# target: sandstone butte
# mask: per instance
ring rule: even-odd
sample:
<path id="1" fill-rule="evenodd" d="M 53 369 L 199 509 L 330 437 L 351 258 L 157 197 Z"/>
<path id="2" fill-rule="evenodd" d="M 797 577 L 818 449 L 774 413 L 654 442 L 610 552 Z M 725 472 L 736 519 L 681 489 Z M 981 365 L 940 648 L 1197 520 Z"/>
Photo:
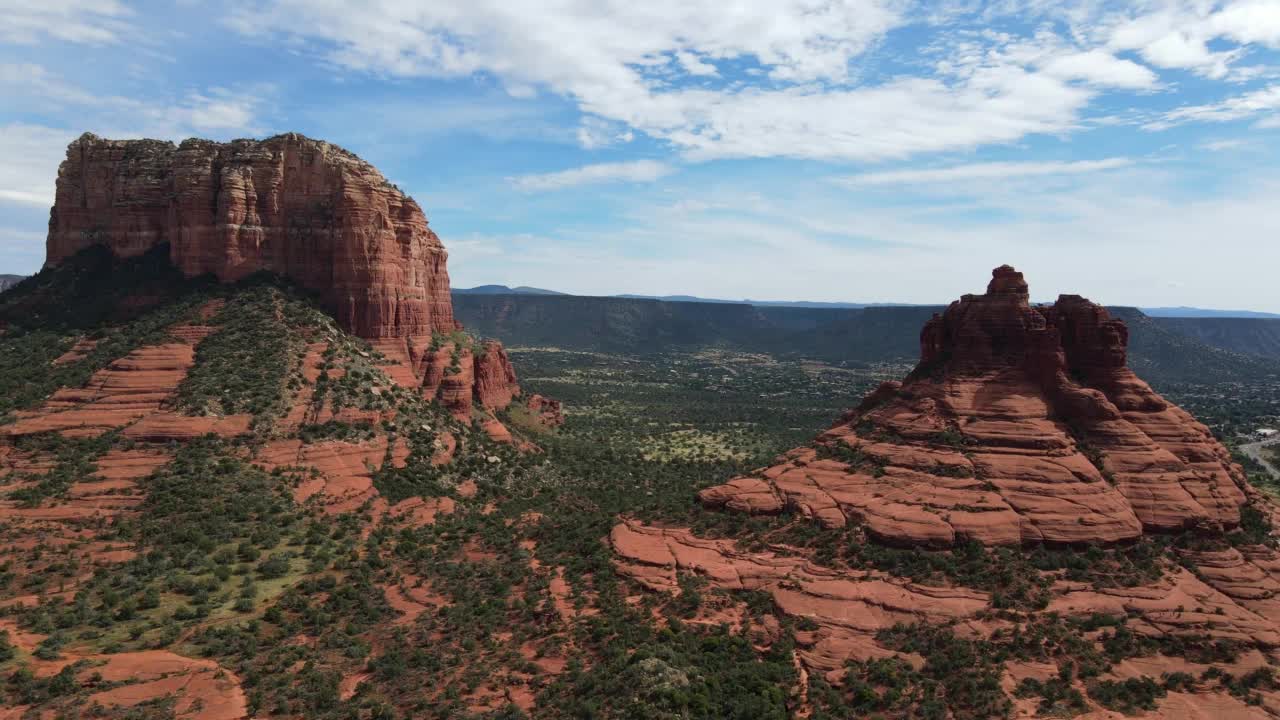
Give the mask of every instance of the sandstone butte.
<path id="1" fill-rule="evenodd" d="M 334 145 L 290 132 L 263 140 L 239 140 L 223 143 L 191 138 L 179 144 L 153 140 L 108 140 L 86 133 L 71 143 L 58 173 L 55 203 L 50 213 L 46 266 L 54 266 L 91 245 L 104 245 L 120 258 L 131 257 L 167 243 L 172 264 L 189 278 L 209 274 L 226 283 L 263 271 L 279 274 L 316 293 L 345 330 L 366 339 L 403 368 L 396 380 L 417 385 L 465 419 L 470 417 L 473 402 L 488 409 L 504 408 L 521 393 L 506 353 L 496 341 L 464 349 L 449 341 L 432 347 L 432 336 L 450 335 L 461 328 L 453 317 L 446 251 L 418 204 L 357 156 Z M 530 410 L 558 423 L 558 414 L 538 397 Z M 457 349 L 459 372 L 447 373 Z"/>
<path id="2" fill-rule="evenodd" d="M 1243 472 L 1204 425 L 1159 395 L 1126 366 L 1127 328 L 1101 307 L 1079 296 L 1063 295 L 1053 305 L 1033 306 L 1022 274 L 1007 266 L 996 268 L 985 295 L 966 295 L 927 322 L 922 332 L 920 364 L 901 382 L 886 382 L 811 445 L 788 452 L 778 464 L 699 493 L 704 505 L 754 513 L 778 513 L 788 507 L 833 528 L 859 522 L 872 537 L 891 544 L 946 546 L 967 539 L 987 544 L 1108 542 L 1132 540 L 1148 531 L 1223 530 L 1239 525 L 1247 487 Z"/>
<path id="3" fill-rule="evenodd" d="M 1126 367 L 1127 328 L 1102 308 L 1078 296 L 1062 296 L 1052 305 L 1032 306 L 1023 276 L 1008 266 L 997 268 L 985 295 L 967 295 L 925 324 L 919 365 L 901 382 L 886 382 L 809 446 L 792 450 L 768 467 L 698 493 L 703 505 L 714 510 L 762 514 L 791 512 L 838 533 L 857 525 L 871 539 L 902 547 L 944 549 L 963 540 L 995 545 L 1115 543 L 1124 548 L 1147 533 L 1186 531 L 1207 541 L 1208 549 L 1178 548 L 1157 579 L 1141 584 L 1073 581 L 1047 571 L 1045 605 L 1033 618 L 1125 617 L 1126 626 L 1141 637 L 1236 643 L 1243 651 L 1224 667 L 1238 676 L 1280 662 L 1280 553 L 1267 544 L 1230 546 L 1222 535 L 1241 523 L 1245 505 L 1275 521 L 1280 515 L 1272 502 L 1255 491 L 1206 427 L 1156 393 Z M 994 595 L 944 578 L 917 581 L 870 568 L 821 563 L 807 550 L 770 542 L 745 547 L 729 539 L 700 538 L 687 529 L 648 525 L 624 516 L 609 534 L 616 570 L 654 591 L 679 595 L 683 576 L 697 576 L 713 588 L 767 592 L 778 615 L 801 622 L 794 631 L 802 694 L 815 674 L 834 686 L 844 685 L 847 662 L 899 657 L 920 668 L 923 658 L 884 647 L 877 634 L 902 623 L 944 627 L 964 638 L 988 639 L 1018 627 L 994 612 Z M 1280 716 L 1280 693 L 1268 690 L 1248 704 L 1236 696 L 1203 687 L 1168 693 L 1149 716 L 1169 718 L 1263 718 Z M 1115 681 L 1180 672 L 1201 676 L 1210 666 L 1169 653 L 1115 662 L 1101 677 Z M 1003 662 L 1001 686 L 1010 696 L 1022 679 L 1047 680 L 1060 670 L 1053 662 Z M 1038 716 L 1036 699 L 1014 697 L 1014 716 Z M 1079 718 L 1120 718 L 1121 714 L 1094 707 Z"/>

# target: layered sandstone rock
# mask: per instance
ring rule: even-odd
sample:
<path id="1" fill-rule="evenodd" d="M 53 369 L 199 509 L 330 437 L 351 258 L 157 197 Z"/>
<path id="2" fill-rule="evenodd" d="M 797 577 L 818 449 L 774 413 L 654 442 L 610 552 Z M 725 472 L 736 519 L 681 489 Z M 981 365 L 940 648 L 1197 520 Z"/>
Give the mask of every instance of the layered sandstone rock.
<path id="1" fill-rule="evenodd" d="M 985 543 L 1121 541 L 1136 538 L 1146 530 L 1219 529 L 1237 526 L 1245 499 L 1243 474 L 1205 426 L 1161 397 L 1126 367 L 1127 329 L 1101 307 L 1077 296 L 1063 296 L 1051 306 L 1032 306 L 1022 274 L 1007 266 L 996 269 L 986 294 L 965 296 L 928 322 L 921 333 L 921 362 L 902 383 L 886 383 L 810 447 L 790 451 L 778 465 L 701 492 L 703 504 L 746 512 L 775 513 L 789 507 L 834 528 L 856 522 L 885 542 L 945 546 L 966 538 Z"/>
<path id="2" fill-rule="evenodd" d="M 508 407 L 521 393 L 513 367 L 503 346 L 495 341 L 487 341 L 473 348 L 456 342 L 446 342 L 434 348 L 428 348 L 420 353 L 413 372 L 421 379 L 421 391 L 424 397 L 438 401 L 459 419 L 470 420 L 474 404 L 491 411 Z"/>
<path id="3" fill-rule="evenodd" d="M 190 138 L 179 145 L 152 140 L 111 141 L 86 133 L 71 144 L 59 171 L 55 204 L 50 213 L 46 265 L 53 266 L 91 245 L 104 245 L 119 257 L 136 256 L 167 242 L 172 263 L 188 277 L 210 274 L 229 283 L 263 270 L 283 276 L 317 293 L 345 330 L 369 339 L 395 363 L 386 367 L 401 386 L 420 386 L 462 418 L 470 418 L 473 401 L 489 411 L 506 407 L 521 393 L 505 351 L 495 341 L 462 351 L 458 362 L 453 344 L 438 348 L 431 338 L 460 329 L 453 317 L 445 249 L 416 202 L 386 180 L 373 166 L 337 146 L 289 132 L 260 141 L 236 140 L 225 144 Z M 81 354 L 93 346 L 76 345 Z"/>
<path id="4" fill-rule="evenodd" d="M 562 403 L 558 400 L 545 397 L 539 394 L 533 394 L 526 400 L 526 406 L 546 427 L 558 427 L 564 424 L 564 419 Z"/>
<path id="5" fill-rule="evenodd" d="M 91 245 L 104 244 L 120 257 L 139 255 L 157 244 L 169 242 L 172 263 L 190 277 L 210 273 L 222 281 L 234 281 L 258 271 L 275 272 L 319 293 L 346 330 L 365 337 L 403 337 L 455 330 L 446 267 L 447 253 L 417 204 L 384 178 L 375 168 L 343 149 L 290 132 L 261 141 L 237 140 L 225 144 L 191 138 L 180 145 L 150 140 L 113 141 L 86 133 L 71 144 L 59 172 L 55 204 L 50 217 L 46 264 L 51 266 Z"/>
<path id="6" fill-rule="evenodd" d="M 686 530 L 651 527 L 628 520 L 614 527 L 609 539 L 616 556 L 615 565 L 619 572 L 656 591 L 679 593 L 678 574 L 689 573 L 702 577 L 713 587 L 732 590 L 754 590 L 769 593 L 779 614 L 815 623 L 816 629 L 797 634 L 799 660 L 810 670 L 831 674 L 836 681 L 846 661 L 893 655 L 874 643 L 873 634 L 898 624 L 951 622 L 972 618 L 988 605 L 987 594 L 969 589 L 919 585 L 881 573 L 866 571 L 838 571 L 818 566 L 802 558 L 771 553 L 748 553 L 737 550 L 732 541 L 699 539 Z"/>

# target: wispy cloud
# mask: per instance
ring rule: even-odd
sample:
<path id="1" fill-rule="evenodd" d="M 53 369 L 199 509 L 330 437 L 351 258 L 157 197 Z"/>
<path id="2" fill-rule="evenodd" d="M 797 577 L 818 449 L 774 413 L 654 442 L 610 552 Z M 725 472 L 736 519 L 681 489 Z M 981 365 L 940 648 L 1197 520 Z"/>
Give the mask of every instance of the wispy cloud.
<path id="1" fill-rule="evenodd" d="M 265 97 L 274 92 L 273 86 L 262 84 L 240 88 L 212 87 L 202 91 L 191 90 L 181 96 L 144 99 L 91 91 L 65 79 L 41 65 L 29 63 L 0 63 L 0 90 L 8 97 L 21 99 L 30 106 L 71 113 L 84 129 L 94 129 L 102 133 L 152 137 L 177 140 L 193 134 L 256 133 L 261 129 L 256 122 Z"/>
<path id="2" fill-rule="evenodd" d="M 1212 152 L 1221 152 L 1247 149 L 1252 147 L 1256 144 L 1249 140 L 1241 138 L 1230 138 L 1226 139 L 1212 140 L 1203 142 L 1198 145 L 1199 148 Z"/>
<path id="3" fill-rule="evenodd" d="M 58 165 L 64 157 L 67 144 L 77 136 L 76 132 L 22 123 L 11 123 L 0 127 L 0 190 L 0 203 L 12 203 L 30 207 L 47 209 L 52 205 Z"/>
<path id="4" fill-rule="evenodd" d="M 69 142 L 86 130 L 114 138 L 150 137 L 177 141 L 195 135 L 223 136 L 258 133 L 258 111 L 271 87 L 264 86 L 242 89 L 215 87 L 170 98 L 142 99 L 89 91 L 34 63 L 0 63 L 0 93 L 28 107 L 63 116 L 70 127 L 57 127 L 31 122 L 10 122 L 0 128 L 0 204 L 47 208 L 52 205 L 58 168 Z"/>
<path id="5" fill-rule="evenodd" d="M 1114 157 L 1100 160 L 1061 162 L 998 162 L 969 164 L 939 168 L 901 170 L 866 173 L 836 178 L 835 182 L 849 186 L 902 185 L 939 183 L 1084 174 L 1116 169 L 1134 165 L 1130 158 Z"/>
<path id="6" fill-rule="evenodd" d="M 126 19 L 133 15 L 133 11 L 122 3 L 115 0 L 58 0 L 50 2 L 33 2 L 29 0 L 0 0 L 0 16 L 5 19 L 0 25 L 0 42 L 30 45 L 49 39 L 84 44 L 108 44 L 118 42 L 130 26 Z"/>
<path id="7" fill-rule="evenodd" d="M 1226 122 L 1249 118 L 1262 114 L 1280 114 L 1280 85 L 1272 85 L 1265 88 L 1236 96 L 1214 103 L 1182 107 L 1169 112 L 1143 126 L 1151 130 L 1164 130 L 1175 126 L 1192 122 Z M 1262 119 L 1263 124 L 1273 120 L 1275 116 Z"/>
<path id="8" fill-rule="evenodd" d="M 639 160 L 637 161 L 593 164 L 561 171 L 541 174 L 532 174 L 508 178 L 509 182 L 520 191 L 552 191 L 581 185 L 620 182 L 641 183 L 654 182 L 674 172 L 672 167 L 664 163 L 651 160 Z"/>

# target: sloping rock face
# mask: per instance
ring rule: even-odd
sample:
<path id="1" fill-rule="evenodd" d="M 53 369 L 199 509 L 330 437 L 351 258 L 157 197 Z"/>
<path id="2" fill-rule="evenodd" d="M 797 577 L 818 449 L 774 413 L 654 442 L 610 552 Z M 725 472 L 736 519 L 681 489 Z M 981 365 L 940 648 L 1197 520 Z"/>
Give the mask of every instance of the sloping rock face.
<path id="1" fill-rule="evenodd" d="M 996 269 L 985 295 L 967 295 L 927 322 L 921 334 L 921 362 L 902 383 L 886 383 L 809 447 L 790 451 L 778 465 L 701 492 L 703 504 L 754 513 L 776 513 L 790 507 L 833 528 L 860 522 L 871 535 L 889 543 L 946 546 L 967 538 L 989 545 L 1042 541 L 1064 543 L 1130 541 L 1146 531 L 1220 530 L 1238 525 L 1245 498 L 1243 473 L 1205 426 L 1160 396 L 1126 367 L 1127 328 L 1101 307 L 1078 296 L 1063 295 L 1051 306 L 1031 306 L 1023 274 L 1006 265 Z"/>
<path id="2" fill-rule="evenodd" d="M 104 244 L 120 257 L 135 256 L 158 244 L 169 242 L 172 263 L 190 277 L 211 273 L 223 281 L 233 281 L 263 269 L 282 275 L 320 293 L 345 329 L 366 338 L 403 337 L 455 330 L 446 266 L 447 254 L 416 202 L 386 180 L 375 168 L 339 147 L 290 133 L 260 141 L 238 140 L 226 144 L 190 138 L 180 145 L 152 140 L 114 141 L 86 133 L 70 145 L 58 175 L 56 199 L 50 218 L 46 263 L 52 266 L 90 245 Z"/>

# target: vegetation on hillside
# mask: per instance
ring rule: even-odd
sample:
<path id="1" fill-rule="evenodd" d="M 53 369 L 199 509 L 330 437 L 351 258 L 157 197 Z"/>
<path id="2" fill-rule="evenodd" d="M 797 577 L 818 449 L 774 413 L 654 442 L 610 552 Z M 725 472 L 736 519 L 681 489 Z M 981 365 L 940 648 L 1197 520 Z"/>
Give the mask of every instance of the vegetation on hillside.
<path id="1" fill-rule="evenodd" d="M 27 567 L 0 566 L 2 597 L 36 596 L 0 612 L 24 631 L 48 636 L 32 653 L 0 631 L 0 705 L 42 704 L 68 717 L 89 716 L 88 696 L 110 686 L 92 679 L 94 661 L 76 659 L 158 648 L 216 661 L 242 685 L 254 717 L 348 719 L 479 718 L 788 718 L 803 710 L 815 718 L 982 718 L 1009 715 L 1014 700 L 1032 700 L 1045 716 L 1070 717 L 1096 705 L 1126 713 L 1149 709 L 1169 693 L 1213 687 L 1253 703 L 1277 687 L 1269 668 L 1247 673 L 1225 669 L 1253 646 L 1195 634 L 1153 638 L 1126 614 L 1068 617 L 1044 612 L 1054 583 L 1086 583 L 1098 588 L 1134 588 L 1195 567 L 1190 551 L 1274 543 L 1267 515 L 1250 508 L 1239 531 L 1217 540 L 1189 531 L 1122 546 L 914 549 L 878 545 L 858 524 L 834 532 L 792 512 L 768 518 L 703 510 L 693 495 L 809 440 L 871 388 L 908 368 L 892 364 L 846 367 L 723 350 L 632 355 L 531 348 L 511 350 L 525 390 L 564 399 L 569 415 L 563 428 L 531 437 L 539 453 L 501 444 L 387 377 L 385 361 L 368 344 L 344 334 L 303 294 L 260 278 L 232 288 L 175 287 L 159 302 L 135 308 L 119 290 L 91 312 L 95 296 L 66 277 L 44 273 L 3 306 L 7 319 L 38 298 L 72 297 L 71 306 L 34 324 L 13 321 L 0 341 L 5 412 L 30 407 L 181 321 L 214 325 L 176 399 L 181 412 L 254 415 L 248 436 L 158 447 L 172 458 L 138 483 L 144 504 L 118 521 L 86 523 L 97 541 L 135 548 L 138 555 L 97 570 L 79 562 L 85 546 L 39 548 Z M 802 694 L 794 634 L 814 628 L 777 612 L 768 593 L 718 590 L 692 575 L 681 575 L 679 597 L 649 591 L 617 573 L 606 538 L 620 516 L 690 527 L 701 537 L 735 539 L 743 550 L 769 549 L 843 571 L 884 573 L 925 586 L 964 586 L 990 594 L 978 621 L 996 629 L 980 639 L 959 624 L 902 624 L 873 638 L 902 657 L 849 663 L 827 679 L 812 673 Z M 287 438 L 316 443 L 387 440 L 387 457 L 368 469 L 379 499 L 335 517 L 295 492 L 315 477 L 307 467 L 267 472 L 252 461 L 267 443 Z M 35 436 L 19 441 L 15 450 L 52 460 L 51 470 L 5 499 L 23 506 L 51 507 L 108 452 L 133 447 L 117 433 L 90 440 Z M 305 418 L 296 432 L 281 422 L 303 389 L 303 357 L 324 343 L 307 409 L 362 410 L 375 419 Z M 1110 671 L 1132 657 L 1176 656 L 1211 668 L 1203 673 L 1120 679 Z M 430 523 L 378 515 L 387 506 L 415 497 L 443 506 Z M 1056 673 L 1005 686 L 1005 661 L 1052 665 Z M 61 367 L 50 362 L 82 337 L 97 337 L 101 350 Z M 102 710 L 102 717 L 166 717 L 172 702 L 129 710 Z M 32 661 L 62 659 L 69 669 L 38 676 L 24 668 Z M 432 463 L 444 432 L 458 441 L 452 463 Z M 210 318 L 198 313 L 211 298 L 226 301 Z M 409 450 L 400 467 L 390 459 L 398 440 Z M 532 433 L 537 426 L 526 418 L 510 425 Z"/>

